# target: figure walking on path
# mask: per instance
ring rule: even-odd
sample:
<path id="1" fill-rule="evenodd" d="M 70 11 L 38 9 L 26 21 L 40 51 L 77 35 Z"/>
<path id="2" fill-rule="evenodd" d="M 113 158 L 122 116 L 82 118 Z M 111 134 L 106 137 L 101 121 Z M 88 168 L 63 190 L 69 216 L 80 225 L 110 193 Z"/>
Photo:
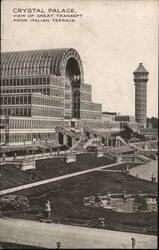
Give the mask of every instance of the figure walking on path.
<path id="1" fill-rule="evenodd" d="M 55 249 L 60 249 L 61 247 L 61 242 L 57 242 L 56 246 L 58 247 Z"/>
<path id="2" fill-rule="evenodd" d="M 132 241 L 132 249 L 135 249 L 136 244 L 136 240 L 133 236 L 131 239 Z"/>

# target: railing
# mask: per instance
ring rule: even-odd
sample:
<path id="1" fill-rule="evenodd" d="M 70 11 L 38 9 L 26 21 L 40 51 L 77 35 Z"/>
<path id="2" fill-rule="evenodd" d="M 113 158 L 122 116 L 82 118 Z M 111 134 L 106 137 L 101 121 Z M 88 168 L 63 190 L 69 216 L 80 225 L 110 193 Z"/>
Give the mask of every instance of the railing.
<path id="1" fill-rule="evenodd" d="M 116 139 L 120 140 L 124 145 L 127 145 L 127 143 L 121 136 L 117 136 Z"/>
<path id="2" fill-rule="evenodd" d="M 74 145 L 73 143 L 72 149 L 78 148 L 80 146 L 82 149 L 82 142 L 84 138 L 82 136 Z"/>
<path id="3" fill-rule="evenodd" d="M 83 146 L 84 151 L 89 145 L 90 145 L 94 142 L 98 142 L 102 139 L 98 138 L 92 138 L 88 140 Z"/>
<path id="4" fill-rule="evenodd" d="M 20 160 L 28 160 L 30 159 L 35 160 L 46 159 L 55 157 L 59 157 L 61 158 L 65 156 L 67 152 L 71 152 L 69 150 L 65 151 L 61 151 L 58 153 L 59 152 L 54 152 L 42 153 L 30 155 L 20 156 L 15 157 L 17 158 L 11 157 L 6 157 L 4 161 L 3 158 L 0 158 L 0 165 L 2 165 L 12 162 L 16 163 L 16 161 L 18 162 Z"/>

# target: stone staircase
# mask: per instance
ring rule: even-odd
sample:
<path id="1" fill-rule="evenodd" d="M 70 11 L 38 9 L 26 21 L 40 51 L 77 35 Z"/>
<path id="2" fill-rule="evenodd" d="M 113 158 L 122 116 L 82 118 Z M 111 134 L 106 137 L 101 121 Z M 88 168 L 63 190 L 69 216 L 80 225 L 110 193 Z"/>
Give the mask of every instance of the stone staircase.
<path id="1" fill-rule="evenodd" d="M 98 138 L 91 138 L 83 145 L 83 149 L 86 150 L 87 147 L 91 145 L 95 142 L 97 142 L 97 143 L 101 141 L 101 138 L 97 137 Z"/>
<path id="2" fill-rule="evenodd" d="M 81 150 L 83 148 L 83 144 L 85 140 L 85 139 L 82 135 L 79 140 L 75 143 L 72 145 L 72 149 L 75 150 Z"/>
<path id="3" fill-rule="evenodd" d="M 133 148 L 138 150 L 142 150 L 140 149 L 142 148 L 134 144 L 128 144 Z"/>
<path id="4" fill-rule="evenodd" d="M 120 140 L 120 141 L 123 145 L 127 145 L 127 143 L 121 136 L 117 136 L 116 139 Z"/>
<path id="5" fill-rule="evenodd" d="M 136 143 L 130 143 L 129 145 L 134 148 L 137 149 L 142 150 L 147 149 L 151 149 L 149 150 L 153 149 L 157 149 L 158 147 L 158 141 L 156 140 L 154 141 L 147 141 Z"/>
<path id="6" fill-rule="evenodd" d="M 116 155 L 113 153 L 109 151 L 105 152 L 107 151 L 104 151 L 104 156 L 108 158 L 109 159 L 114 161 L 116 159 Z"/>
<path id="7" fill-rule="evenodd" d="M 134 156 L 138 159 L 143 161 L 144 162 L 149 162 L 151 160 L 149 158 L 143 155 L 136 154 L 138 155 Z"/>

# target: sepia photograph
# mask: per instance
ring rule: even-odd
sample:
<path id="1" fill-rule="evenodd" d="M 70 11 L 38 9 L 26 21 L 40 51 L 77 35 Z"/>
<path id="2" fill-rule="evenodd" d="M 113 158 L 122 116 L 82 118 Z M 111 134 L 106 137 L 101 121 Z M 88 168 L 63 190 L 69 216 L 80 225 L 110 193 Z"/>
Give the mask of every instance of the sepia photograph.
<path id="1" fill-rule="evenodd" d="M 157 249 L 158 231 L 157 217 L 158 209 L 158 0 L 19 0 L 1 0 L 1 67 L 0 90 L 0 249 Z"/>

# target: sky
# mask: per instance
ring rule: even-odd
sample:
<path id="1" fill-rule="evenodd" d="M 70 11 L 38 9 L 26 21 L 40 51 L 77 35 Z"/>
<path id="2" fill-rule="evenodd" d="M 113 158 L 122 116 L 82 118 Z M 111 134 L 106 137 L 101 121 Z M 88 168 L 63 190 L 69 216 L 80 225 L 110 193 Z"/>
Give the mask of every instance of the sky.
<path id="1" fill-rule="evenodd" d="M 124 115 L 135 115 L 135 88 L 133 80 L 133 72 L 141 61 L 149 73 L 149 80 L 147 86 L 147 117 L 158 116 L 158 76 L 157 72 L 158 68 L 158 1 L 156 0 L 99 0 L 76 0 L 72 1 L 68 0 L 42 0 L 2 0 L 2 16 L 1 20 L 2 24 L 2 34 L 1 51 L 13 51 L 42 49 L 65 48 L 73 48 L 77 50 L 80 55 L 83 64 L 84 72 L 84 82 L 92 85 L 92 98 L 93 102 L 102 103 L 102 111 L 119 112 Z M 53 22 L 50 18 L 50 22 L 13 22 L 13 10 L 19 8 L 35 8 L 44 9 L 45 13 L 49 9 L 60 9 L 74 8 L 77 14 L 81 14 L 81 18 L 76 18 L 76 22 Z"/>

